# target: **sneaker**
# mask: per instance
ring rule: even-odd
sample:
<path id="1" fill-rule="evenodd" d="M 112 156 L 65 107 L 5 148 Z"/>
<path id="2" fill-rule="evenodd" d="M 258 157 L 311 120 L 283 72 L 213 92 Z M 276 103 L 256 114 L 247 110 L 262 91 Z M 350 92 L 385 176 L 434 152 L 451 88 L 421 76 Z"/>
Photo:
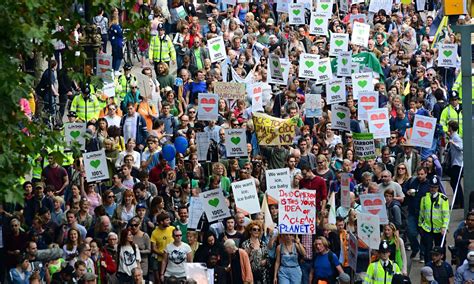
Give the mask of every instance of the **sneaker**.
<path id="1" fill-rule="evenodd" d="M 421 264 L 425 263 L 424 259 L 423 258 L 419 260 L 419 263 L 423 263 Z"/>

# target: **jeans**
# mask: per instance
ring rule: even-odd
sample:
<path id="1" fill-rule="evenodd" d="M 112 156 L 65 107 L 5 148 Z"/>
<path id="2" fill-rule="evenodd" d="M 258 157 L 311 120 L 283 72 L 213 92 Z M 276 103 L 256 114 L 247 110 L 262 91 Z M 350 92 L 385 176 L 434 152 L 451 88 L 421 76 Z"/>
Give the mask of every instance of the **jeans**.
<path id="1" fill-rule="evenodd" d="M 431 251 L 433 247 L 433 243 L 434 241 L 434 246 L 440 246 L 441 244 L 443 234 L 439 233 L 430 233 L 423 231 L 422 234 L 422 240 L 424 247 L 424 252 L 425 250 L 424 257 L 425 263 L 427 263 L 431 261 Z"/>
<path id="2" fill-rule="evenodd" d="M 47 92 L 45 92 L 44 99 L 44 107 L 47 112 L 52 116 L 56 115 L 55 114 L 56 106 L 56 99 L 54 95 L 53 95 L 51 91 Z"/>
<path id="3" fill-rule="evenodd" d="M 408 239 L 409 239 L 412 251 L 412 255 L 416 255 L 420 250 L 420 245 L 418 239 L 418 216 L 413 216 L 410 212 L 407 218 L 407 231 Z"/>
<path id="4" fill-rule="evenodd" d="M 302 272 L 300 268 L 301 267 L 286 267 L 280 266 L 280 268 L 278 274 L 278 283 L 281 284 L 300 284 L 301 282 Z"/>
<path id="5" fill-rule="evenodd" d="M 309 276 L 312 266 L 313 263 L 312 260 L 306 260 L 301 264 L 300 265 L 302 273 L 302 278 L 301 283 L 304 284 L 310 284 L 309 281 Z"/>
<path id="6" fill-rule="evenodd" d="M 108 39 L 108 35 L 106 34 L 101 34 L 102 42 L 102 51 L 103 53 L 107 53 L 107 47 Z"/>

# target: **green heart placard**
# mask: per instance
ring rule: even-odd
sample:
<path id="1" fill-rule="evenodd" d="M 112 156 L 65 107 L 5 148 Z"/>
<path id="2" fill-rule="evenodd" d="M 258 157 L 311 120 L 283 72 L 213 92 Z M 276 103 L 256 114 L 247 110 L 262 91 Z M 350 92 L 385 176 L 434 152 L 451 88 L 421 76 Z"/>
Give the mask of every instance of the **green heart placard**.
<path id="1" fill-rule="evenodd" d="M 278 67 L 279 62 L 277 61 L 272 61 L 272 64 L 275 66 L 273 67 Z"/>
<path id="2" fill-rule="evenodd" d="M 321 7 L 323 10 L 327 10 L 327 9 L 329 6 L 329 4 L 322 4 Z"/>
<path id="3" fill-rule="evenodd" d="M 233 137 L 230 139 L 233 144 L 238 145 L 240 143 L 241 139 L 240 137 Z"/>
<path id="4" fill-rule="evenodd" d="M 317 18 L 316 20 L 315 18 L 315 22 L 317 25 L 321 25 L 322 24 L 324 20 L 319 18 Z"/>
<path id="5" fill-rule="evenodd" d="M 71 131 L 70 134 L 71 137 L 75 139 L 79 137 L 81 133 L 79 132 L 81 131 Z"/>
<path id="6" fill-rule="evenodd" d="M 297 9 L 296 9 L 292 11 L 293 14 L 297 16 L 300 14 L 301 10 Z"/>
<path id="7" fill-rule="evenodd" d="M 218 204 L 219 206 L 220 200 L 217 198 L 213 198 L 215 199 L 210 199 L 208 202 L 209 205 L 217 208 Z"/>
<path id="8" fill-rule="evenodd" d="M 220 44 L 215 44 L 212 46 L 213 50 L 218 51 L 220 48 Z"/>
<path id="9" fill-rule="evenodd" d="M 348 62 L 349 61 L 345 58 L 344 58 L 341 60 L 343 65 L 346 65 Z"/>
<path id="10" fill-rule="evenodd" d="M 319 67 L 318 68 L 319 72 L 324 73 L 326 71 L 327 67 L 325 66 L 321 66 Z"/>
<path id="11" fill-rule="evenodd" d="M 335 44 L 339 47 L 343 45 L 344 44 L 344 40 L 335 40 Z"/>
<path id="12" fill-rule="evenodd" d="M 358 80 L 358 85 L 362 88 L 366 87 L 368 83 L 367 80 L 360 80 L 359 82 Z"/>
<path id="13" fill-rule="evenodd" d="M 332 85 L 331 90 L 333 93 L 337 93 L 340 89 L 340 86 L 333 86 Z"/>
<path id="14" fill-rule="evenodd" d="M 452 54 L 453 53 L 452 50 L 444 50 L 443 53 L 446 57 L 450 57 Z"/>
<path id="15" fill-rule="evenodd" d="M 100 160 L 92 160 L 91 162 L 90 160 L 90 165 L 94 168 L 96 169 L 100 166 L 101 162 Z"/>
<path id="16" fill-rule="evenodd" d="M 312 61 L 305 61 L 305 65 L 309 68 L 311 68 L 314 64 L 314 62 Z"/>
<path id="17" fill-rule="evenodd" d="M 340 119 L 344 119 L 346 116 L 347 115 L 343 112 L 337 112 L 336 114 Z"/>

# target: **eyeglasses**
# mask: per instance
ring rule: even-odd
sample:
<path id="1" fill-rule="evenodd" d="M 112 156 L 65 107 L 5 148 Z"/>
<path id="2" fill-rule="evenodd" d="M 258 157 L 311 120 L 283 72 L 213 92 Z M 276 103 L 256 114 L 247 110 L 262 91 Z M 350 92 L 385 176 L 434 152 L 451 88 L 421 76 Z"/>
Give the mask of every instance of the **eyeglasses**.
<path id="1" fill-rule="evenodd" d="M 130 227 L 138 227 L 140 225 L 136 224 L 130 224 Z"/>
<path id="2" fill-rule="evenodd" d="M 182 237 L 182 234 L 178 234 L 180 235 L 174 235 L 174 237 Z"/>
<path id="3" fill-rule="evenodd" d="M 193 114 L 197 112 L 193 111 L 190 111 L 187 113 L 191 113 L 189 114 L 193 113 Z"/>
<path id="4" fill-rule="evenodd" d="M 252 228 L 252 231 L 255 232 L 260 232 L 260 228 Z"/>
<path id="5" fill-rule="evenodd" d="M 317 164 L 324 164 L 324 161 L 318 161 Z"/>
<path id="6" fill-rule="evenodd" d="M 398 170 L 406 170 L 406 168 L 404 167 L 399 167 Z"/>
<path id="7" fill-rule="evenodd" d="M 113 195 L 109 195 L 111 196 L 107 196 L 107 198 L 115 198 L 115 196 Z"/>

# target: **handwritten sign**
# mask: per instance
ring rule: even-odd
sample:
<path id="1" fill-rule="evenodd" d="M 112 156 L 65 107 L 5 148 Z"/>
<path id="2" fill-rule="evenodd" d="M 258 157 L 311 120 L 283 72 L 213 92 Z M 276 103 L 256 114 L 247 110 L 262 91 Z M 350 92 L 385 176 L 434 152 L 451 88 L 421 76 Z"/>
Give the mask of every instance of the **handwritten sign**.
<path id="1" fill-rule="evenodd" d="M 295 190 L 288 192 L 280 189 L 279 200 L 279 223 L 278 225 L 280 234 L 316 234 L 316 191 L 312 190 Z"/>
<path id="2" fill-rule="evenodd" d="M 209 55 L 212 63 L 217 62 L 223 60 L 227 57 L 224 41 L 222 36 L 219 36 L 208 40 L 208 45 Z"/>
<path id="3" fill-rule="evenodd" d="M 207 159 L 207 154 L 209 149 L 210 139 L 210 133 L 206 132 L 197 132 L 196 135 L 196 143 L 197 149 L 198 161 L 206 161 Z"/>
<path id="4" fill-rule="evenodd" d="M 435 130 L 436 126 L 436 118 L 429 117 L 420 115 L 415 115 L 412 134 L 410 141 L 412 145 L 427 148 L 431 148 L 433 143 Z"/>
<path id="5" fill-rule="evenodd" d="M 329 55 L 332 56 L 337 56 L 342 52 L 347 52 L 348 48 L 349 40 L 349 36 L 348 34 L 340 33 L 332 33 L 331 35 L 330 42 L 330 46 Z"/>
<path id="6" fill-rule="evenodd" d="M 298 3 L 290 3 L 288 6 L 289 20 L 289 24 L 292 25 L 298 25 L 305 24 L 305 13 L 304 4 Z"/>
<path id="7" fill-rule="evenodd" d="M 333 129 L 337 129 L 345 131 L 350 131 L 350 111 L 348 107 L 343 106 L 335 104 L 331 106 L 331 123 L 332 121 L 331 128 Z"/>
<path id="8" fill-rule="evenodd" d="M 197 110 L 198 120 L 203 121 L 210 121 L 217 120 L 218 116 L 218 102 L 219 98 L 217 94 L 202 93 L 198 93 L 198 108 Z"/>
<path id="9" fill-rule="evenodd" d="M 305 99 L 305 116 L 308 117 L 318 117 L 322 116 L 322 105 L 321 94 L 306 94 Z"/>
<path id="10" fill-rule="evenodd" d="M 115 95 L 115 84 L 112 82 L 108 83 L 104 83 L 103 88 L 102 86 L 102 91 L 104 95 L 108 98 L 116 96 Z"/>
<path id="11" fill-rule="evenodd" d="M 244 83 L 224 82 L 215 82 L 214 85 L 214 93 L 218 94 L 221 98 L 227 99 L 231 99 L 235 100 L 240 99 L 245 99 L 246 95 L 246 87 Z"/>
<path id="12" fill-rule="evenodd" d="M 268 196 L 268 204 L 278 204 L 279 200 L 280 189 L 286 192 L 291 192 L 291 186 L 290 173 L 289 168 L 281 168 L 279 169 L 265 170 L 267 191 L 266 192 Z"/>
<path id="13" fill-rule="evenodd" d="M 225 129 L 225 141 L 226 153 L 227 157 L 247 157 L 248 155 L 246 136 L 245 129 Z"/>
<path id="14" fill-rule="evenodd" d="M 374 89 L 374 85 L 372 84 L 373 76 L 372 78 L 372 73 L 366 72 L 368 73 L 360 73 L 352 74 L 351 79 L 352 77 L 353 93 L 354 100 L 358 100 L 359 96 L 359 92 L 364 91 L 373 91 Z"/>
<path id="15" fill-rule="evenodd" d="M 256 213 L 261 212 L 260 207 L 257 191 L 254 179 L 246 179 L 241 181 L 235 182 L 231 184 L 234 197 L 236 204 L 237 210 L 242 212 L 246 215 L 252 214 Z"/>
<path id="16" fill-rule="evenodd" d="M 376 1 L 370 1 L 369 8 L 369 12 L 376 13 L 383 9 L 384 10 L 389 14 L 391 14 L 392 8 L 392 0 L 378 0 Z"/>
<path id="17" fill-rule="evenodd" d="M 350 52 L 341 52 L 338 54 L 337 61 L 337 70 L 336 72 L 337 76 L 348 77 L 352 75 L 351 69 L 352 71 L 352 53 Z"/>
<path id="18" fill-rule="evenodd" d="M 74 142 L 78 142 L 81 146 L 81 150 L 85 149 L 85 139 L 84 135 L 86 132 L 86 123 L 65 123 L 65 140 L 67 145 L 70 146 Z"/>
<path id="19" fill-rule="evenodd" d="M 330 62 L 330 58 L 324 58 L 319 60 L 317 70 L 316 76 L 317 84 L 323 84 L 328 82 L 333 77 L 332 70 Z"/>
<path id="20" fill-rule="evenodd" d="M 292 119 L 281 119 L 264 114 L 260 113 L 254 113 L 252 118 L 254 123 L 255 129 L 256 134 L 260 145 L 289 145 L 293 144 L 293 137 L 295 136 L 296 126 L 296 120 Z"/>
<path id="21" fill-rule="evenodd" d="M 371 159 L 375 159 L 376 155 L 375 150 L 375 145 L 373 137 L 374 137 L 372 133 L 353 133 L 353 138 L 355 154 L 358 159 L 367 160 Z"/>
<path id="22" fill-rule="evenodd" d="M 374 134 L 374 139 L 385 138 L 391 137 L 390 136 L 390 127 L 389 122 L 388 109 L 384 108 L 381 108 L 377 109 L 373 109 L 368 111 L 368 117 L 369 131 Z"/>
<path id="23" fill-rule="evenodd" d="M 84 162 L 84 166 L 86 174 L 86 178 L 88 182 L 92 182 L 105 180 L 109 179 L 109 174 L 108 170 L 106 157 L 104 149 L 98 151 L 86 153 L 83 154 Z"/>
<path id="24" fill-rule="evenodd" d="M 367 48 L 368 46 L 368 42 L 370 34 L 370 25 L 368 24 L 362 23 L 355 21 L 354 20 L 351 42 L 352 44 L 356 44 Z"/>
<path id="25" fill-rule="evenodd" d="M 372 249 L 378 249 L 380 242 L 380 221 L 379 217 L 371 214 L 365 213 L 357 213 L 357 232 L 360 239 L 368 246 Z"/>
<path id="26" fill-rule="evenodd" d="M 318 64 L 320 56 L 313 54 L 303 53 L 300 55 L 299 62 L 299 77 L 313 79 L 317 80 Z"/>
<path id="27" fill-rule="evenodd" d="M 453 67 L 453 68 L 457 67 L 457 53 L 458 45 L 456 44 L 439 44 L 438 57 L 438 66 L 441 67 Z"/>
<path id="28" fill-rule="evenodd" d="M 382 193 L 377 193 L 375 194 L 363 194 L 359 196 L 363 212 L 366 213 L 371 214 L 380 218 L 380 224 L 388 224 L 388 220 L 385 202 L 384 194 Z"/>
<path id="29" fill-rule="evenodd" d="M 328 27 L 328 17 L 324 14 L 316 12 L 312 12 L 311 14 L 310 27 L 309 32 L 310 34 L 326 36 L 327 35 Z"/>
<path id="30" fill-rule="evenodd" d="M 206 191 L 199 194 L 199 196 L 201 199 L 202 206 L 206 215 L 208 222 L 212 222 L 224 219 L 230 216 L 230 212 L 226 202 L 225 198 L 221 189 L 216 189 L 214 190 Z"/>
<path id="31" fill-rule="evenodd" d="M 190 199 L 189 212 L 188 226 L 186 227 L 189 229 L 198 229 L 198 225 L 201 219 L 202 215 L 204 211 L 203 210 L 202 202 L 201 198 L 197 197 L 191 197 Z"/>
<path id="32" fill-rule="evenodd" d="M 341 206 L 348 209 L 351 208 L 350 186 L 350 182 L 351 178 L 349 174 L 345 173 L 343 173 L 341 177 Z"/>
<path id="33" fill-rule="evenodd" d="M 332 105 L 330 104 L 342 103 L 346 102 L 346 87 L 344 78 L 332 78 L 334 79 L 328 81 L 326 84 L 326 90 L 327 104 Z"/>
<path id="34" fill-rule="evenodd" d="M 358 96 L 359 96 L 358 111 L 358 118 L 361 120 L 368 120 L 367 112 L 368 110 L 378 108 L 379 104 L 379 93 L 376 91 L 367 91 L 363 90 L 365 91 L 359 91 Z"/>

